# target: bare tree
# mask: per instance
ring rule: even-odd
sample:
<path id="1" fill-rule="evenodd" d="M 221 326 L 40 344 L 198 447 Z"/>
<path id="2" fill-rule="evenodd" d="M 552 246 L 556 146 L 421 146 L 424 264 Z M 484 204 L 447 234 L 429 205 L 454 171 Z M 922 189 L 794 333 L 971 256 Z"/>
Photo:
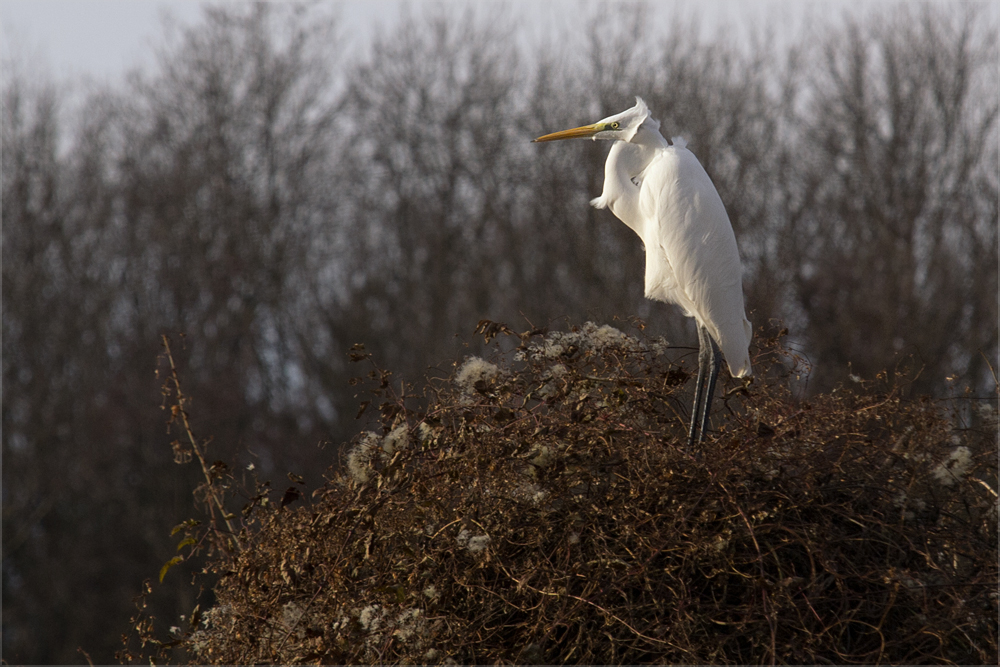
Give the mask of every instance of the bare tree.
<path id="1" fill-rule="evenodd" d="M 145 338 L 165 327 L 202 334 L 192 341 L 192 362 L 206 382 L 218 382 L 217 370 L 236 369 L 241 379 L 215 396 L 247 407 L 241 420 L 248 424 L 261 406 L 277 412 L 298 407 L 296 353 L 290 348 L 294 326 L 286 314 L 297 307 L 304 259 L 317 218 L 325 215 L 323 198 L 315 195 L 328 162 L 332 124 L 330 56 L 325 47 L 333 26 L 262 4 L 249 8 L 207 8 L 204 24 L 188 31 L 164 61 L 162 76 L 139 85 L 138 105 L 131 114 L 122 172 L 127 191 L 124 215 L 130 220 L 123 242 L 130 260 L 128 279 L 141 311 L 158 313 L 158 318 L 134 318 L 134 337 Z"/>
<path id="2" fill-rule="evenodd" d="M 823 41 L 822 59 L 808 92 L 808 105 L 799 128 L 799 170 L 793 183 L 798 206 L 782 239 L 809 352 L 816 362 L 815 388 L 827 388 L 850 371 L 869 378 L 906 355 L 915 355 L 923 370 L 914 387 L 921 392 L 942 391 L 948 376 L 960 376 L 973 386 L 982 386 L 989 374 L 982 353 L 995 359 L 997 347 L 997 122 L 995 43 L 972 6 L 956 16 L 930 7 L 894 9 L 865 27 L 853 18 Z"/>
<path id="3" fill-rule="evenodd" d="M 511 226 L 511 211 L 518 183 L 518 154 L 511 143 L 524 140 L 513 119 L 518 64 L 510 44 L 509 29 L 479 24 L 470 9 L 455 21 L 437 13 L 425 19 L 404 18 L 391 34 L 376 36 L 369 59 L 350 68 L 341 112 L 343 133 L 351 139 L 344 144 L 337 193 L 354 252 L 353 257 L 338 257 L 350 267 L 351 308 L 366 314 L 358 319 L 381 350 L 402 369 L 418 370 L 451 346 L 452 335 L 471 328 L 477 319 L 511 307 L 510 244 L 515 241 Z"/>
<path id="4" fill-rule="evenodd" d="M 323 424 L 331 415 L 304 395 L 293 336 L 309 233 L 327 204 L 318 185 L 328 162 L 331 110 L 327 25 L 298 10 L 259 5 L 206 10 L 205 23 L 189 30 L 164 54 L 161 71 L 149 78 L 137 77 L 126 91 L 96 91 L 84 105 L 65 142 L 59 142 L 58 93 L 50 89 L 33 90 L 15 71 L 6 77 L 3 95 L 4 409 L 4 656 L 27 662 L 76 662 L 83 645 L 101 662 L 110 661 L 140 583 L 171 550 L 168 528 L 187 516 L 184 474 L 166 474 L 171 456 L 153 371 L 161 333 L 188 333 L 187 360 L 204 435 L 216 435 L 215 454 L 253 451 L 262 470 L 295 468 L 320 452 L 313 447 L 290 456 L 280 444 L 292 433 L 316 442 L 329 436 Z M 193 607 L 193 592 L 179 582 L 155 603 L 175 617 Z M 325 456 L 306 473 L 315 484 L 328 460 Z"/>

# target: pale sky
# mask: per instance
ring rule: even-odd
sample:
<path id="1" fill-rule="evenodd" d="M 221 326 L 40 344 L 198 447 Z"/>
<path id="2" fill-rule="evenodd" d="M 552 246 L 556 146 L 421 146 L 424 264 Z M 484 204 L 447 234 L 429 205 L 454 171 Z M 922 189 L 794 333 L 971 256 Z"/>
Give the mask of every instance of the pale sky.
<path id="1" fill-rule="evenodd" d="M 163 19 L 169 18 L 181 24 L 198 23 L 204 0 L 0 0 L 0 36 L 4 42 L 3 51 L 5 56 L 12 52 L 21 56 L 40 60 L 39 65 L 58 79 L 71 79 L 86 75 L 101 80 L 119 77 L 131 68 L 152 66 L 155 47 L 162 42 L 164 32 Z M 367 0 L 363 2 L 342 3 L 340 12 L 345 33 L 363 39 L 375 23 L 396 15 L 403 2 L 396 0 Z"/>
<path id="2" fill-rule="evenodd" d="M 12 53 L 34 60 L 41 69 L 61 80 L 78 78 L 85 75 L 101 81 L 117 77 L 133 67 L 152 65 L 154 48 L 163 40 L 163 17 L 168 15 L 181 24 L 196 23 L 200 17 L 203 0 L 0 0 L 0 32 L 4 56 Z M 595 3 L 566 0 L 513 0 L 490 3 L 497 11 L 522 16 L 540 38 L 545 32 L 554 35 L 571 26 L 592 9 Z M 365 41 L 376 23 L 391 23 L 405 4 L 418 14 L 421 6 L 432 3 L 419 1 L 406 3 L 400 0 L 367 0 L 328 4 L 339 16 L 345 35 L 357 41 Z M 787 0 L 758 0 L 754 3 L 735 0 L 702 0 L 669 4 L 649 3 L 655 13 L 666 14 L 665 7 L 689 13 L 693 6 L 710 23 L 761 14 L 775 6 L 788 5 Z M 464 4 L 454 0 L 442 4 Z"/>
<path id="3" fill-rule="evenodd" d="M 168 15 L 183 25 L 200 20 L 202 0 L 0 0 L 0 34 L 3 56 L 14 55 L 31 60 L 40 72 L 53 75 L 57 80 L 114 79 L 133 67 L 153 65 L 153 52 L 164 36 L 163 18 Z M 835 19 L 845 12 L 862 13 L 874 7 L 893 3 L 888 0 L 681 0 L 677 2 L 649 2 L 658 23 L 667 23 L 673 14 L 701 14 L 703 31 L 710 31 L 725 23 L 739 30 L 750 24 L 773 23 L 779 38 L 795 31 L 806 17 Z M 594 0 L 509 0 L 505 2 L 481 3 L 491 10 L 522 17 L 538 39 L 559 40 L 593 10 Z M 390 24 L 405 4 L 418 14 L 422 5 L 429 6 L 431 2 L 392 0 L 353 1 L 324 3 L 337 13 L 345 36 L 359 48 L 363 46 L 376 23 Z M 992 2 L 988 11 L 995 16 L 1000 3 Z M 458 0 L 448 0 L 434 4 L 462 5 Z"/>
<path id="4" fill-rule="evenodd" d="M 0 34 L 4 42 L 4 56 L 12 52 L 22 57 L 42 61 L 33 63 L 61 79 L 74 77 L 85 73 L 100 79 L 118 76 L 132 66 L 152 64 L 150 44 L 155 44 L 161 34 L 160 13 L 167 9 L 182 23 L 195 22 L 200 14 L 200 3 L 193 0 L 174 0 L 168 3 L 151 0 L 0 0 Z"/>

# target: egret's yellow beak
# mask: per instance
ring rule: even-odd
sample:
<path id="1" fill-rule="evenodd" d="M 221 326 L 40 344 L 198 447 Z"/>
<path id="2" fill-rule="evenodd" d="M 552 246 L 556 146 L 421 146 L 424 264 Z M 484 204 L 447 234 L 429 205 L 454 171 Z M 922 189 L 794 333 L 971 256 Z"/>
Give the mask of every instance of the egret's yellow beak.
<path id="1" fill-rule="evenodd" d="M 532 140 L 532 142 L 543 142 L 576 138 L 589 138 L 606 128 L 601 122 L 589 125 L 565 130 L 545 135 Z"/>

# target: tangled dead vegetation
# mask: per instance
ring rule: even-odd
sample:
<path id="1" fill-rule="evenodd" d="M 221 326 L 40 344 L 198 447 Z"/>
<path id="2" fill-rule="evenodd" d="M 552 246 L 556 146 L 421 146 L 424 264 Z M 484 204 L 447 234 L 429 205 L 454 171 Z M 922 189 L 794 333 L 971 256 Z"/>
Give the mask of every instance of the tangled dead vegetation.
<path id="1" fill-rule="evenodd" d="M 792 398 L 788 376 L 802 371 L 777 339 L 761 342 L 755 361 L 759 381 L 748 388 L 729 380 L 713 416 L 714 431 L 698 453 L 685 450 L 689 365 L 663 342 L 590 324 L 572 332 L 514 334 L 500 324 L 484 323 L 482 331 L 518 345 L 516 352 L 466 360 L 449 376 L 430 380 L 421 400 L 399 397 L 386 371 L 373 371 L 381 429 L 361 434 L 309 506 L 256 505 L 254 530 L 244 529 L 242 552 L 219 552 L 209 567 L 219 575 L 214 603 L 178 641 L 194 662 L 217 663 L 799 663 L 997 663 L 997 479 L 995 403 L 948 411 L 932 400 L 906 400 L 892 377 L 861 383 L 803 401 Z"/>

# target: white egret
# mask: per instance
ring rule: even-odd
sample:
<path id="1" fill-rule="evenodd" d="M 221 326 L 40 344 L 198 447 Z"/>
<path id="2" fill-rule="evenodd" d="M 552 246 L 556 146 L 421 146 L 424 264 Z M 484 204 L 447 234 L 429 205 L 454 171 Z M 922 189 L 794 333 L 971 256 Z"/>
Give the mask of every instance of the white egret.
<path id="1" fill-rule="evenodd" d="M 751 323 L 746 319 L 742 286 L 742 269 L 734 233 L 723 202 L 707 173 L 681 137 L 673 137 L 671 146 L 659 132 L 659 122 L 651 117 L 647 105 L 637 96 L 635 107 L 592 124 L 541 136 L 535 142 L 577 138 L 607 139 L 613 142 L 606 164 L 603 194 L 590 202 L 596 208 L 608 208 L 643 240 L 646 254 L 645 297 L 677 305 L 696 321 L 699 335 L 699 370 L 689 433 L 689 446 L 699 444 L 704 437 L 720 364 L 720 347 L 733 376 L 742 378 L 752 374 L 748 348 L 752 334 Z"/>

